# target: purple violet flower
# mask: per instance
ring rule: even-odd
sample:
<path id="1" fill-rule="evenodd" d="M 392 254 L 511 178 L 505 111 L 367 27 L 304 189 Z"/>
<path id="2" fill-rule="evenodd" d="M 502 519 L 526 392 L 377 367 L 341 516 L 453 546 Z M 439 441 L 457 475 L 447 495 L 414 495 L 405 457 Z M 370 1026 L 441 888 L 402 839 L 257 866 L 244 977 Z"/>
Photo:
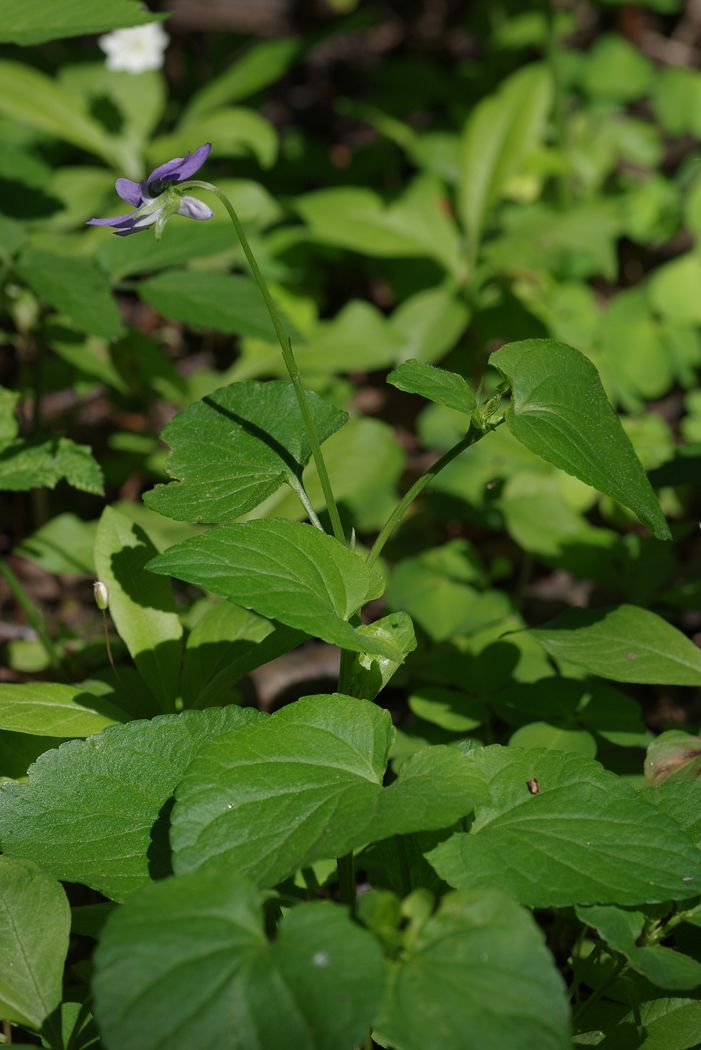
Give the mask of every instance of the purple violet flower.
<path id="1" fill-rule="evenodd" d="M 191 178 L 204 164 L 211 150 L 211 144 L 207 143 L 181 158 L 175 158 L 155 168 L 145 180 L 138 182 L 125 178 L 117 178 L 115 186 L 120 198 L 133 206 L 137 210 L 121 216 L 88 220 L 87 225 L 110 226 L 118 236 L 128 236 L 155 224 L 155 234 L 159 239 L 167 220 L 176 213 L 198 221 L 205 221 L 213 217 L 213 211 L 196 198 L 178 193 L 175 189 L 176 185 Z"/>

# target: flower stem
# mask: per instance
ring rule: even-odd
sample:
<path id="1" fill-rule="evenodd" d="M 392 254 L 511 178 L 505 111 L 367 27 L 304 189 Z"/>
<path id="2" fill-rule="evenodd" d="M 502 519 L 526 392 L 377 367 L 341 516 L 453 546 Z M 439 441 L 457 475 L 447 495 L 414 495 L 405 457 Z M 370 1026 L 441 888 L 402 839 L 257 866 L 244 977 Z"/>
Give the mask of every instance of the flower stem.
<path id="1" fill-rule="evenodd" d="M 367 557 L 367 566 L 373 566 L 384 547 L 400 523 L 410 505 L 442 470 L 463 451 L 479 440 L 488 432 L 501 422 L 501 420 L 485 429 L 471 425 L 464 437 L 451 448 L 431 467 L 415 481 L 396 506 L 378 535 Z"/>
<path id="2" fill-rule="evenodd" d="M 211 183 L 198 180 L 189 180 L 179 185 L 181 189 L 196 188 L 207 190 L 215 194 L 227 210 L 249 265 L 252 274 L 262 295 L 280 345 L 284 362 L 295 391 L 311 446 L 314 460 L 322 488 L 334 536 L 345 544 L 346 539 L 328 474 L 308 399 L 290 342 L 267 284 L 259 268 L 237 213 L 227 196 Z"/>
<path id="3" fill-rule="evenodd" d="M 339 888 L 341 901 L 349 907 L 351 914 L 355 914 L 356 904 L 356 889 L 354 856 L 352 852 L 337 859 L 337 867 L 339 883 Z"/>

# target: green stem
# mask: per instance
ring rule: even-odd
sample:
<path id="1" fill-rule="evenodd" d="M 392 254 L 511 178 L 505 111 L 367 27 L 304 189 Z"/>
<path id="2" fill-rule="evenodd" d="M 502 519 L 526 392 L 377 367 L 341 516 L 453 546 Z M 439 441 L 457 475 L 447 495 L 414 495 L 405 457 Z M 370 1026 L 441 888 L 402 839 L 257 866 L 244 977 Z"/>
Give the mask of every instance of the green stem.
<path id="1" fill-rule="evenodd" d="M 546 22 L 547 35 L 546 40 L 546 57 L 553 83 L 553 111 L 556 141 L 559 151 L 567 162 L 566 98 L 558 58 L 559 45 L 558 44 L 554 0 L 543 0 Z M 558 181 L 559 204 L 564 208 L 568 207 L 571 201 L 569 177 L 569 173 L 565 170 Z"/>
<path id="2" fill-rule="evenodd" d="M 298 478 L 290 479 L 288 483 L 298 497 L 312 525 L 319 530 L 323 532 L 324 530 L 305 489 L 302 483 Z"/>
<path id="3" fill-rule="evenodd" d="M 355 914 L 356 904 L 356 887 L 354 857 L 352 852 L 337 859 L 337 867 L 341 900 L 349 907 L 351 914 Z"/>
<path id="4" fill-rule="evenodd" d="M 415 481 L 396 506 L 377 537 L 367 557 L 367 565 L 372 566 L 377 560 L 381 552 L 401 521 L 409 506 L 444 468 L 463 451 L 482 438 L 488 431 L 471 426 L 465 436 L 450 449 L 431 467 Z"/>
<path id="5" fill-rule="evenodd" d="M 602 998 L 605 993 L 617 978 L 628 968 L 628 964 L 624 957 L 620 957 L 614 967 L 603 981 L 579 1007 L 573 1014 L 572 1020 L 574 1025 L 578 1024 L 585 1013 Z"/>
<path id="6" fill-rule="evenodd" d="M 345 536 L 329 477 L 305 388 L 294 355 L 292 347 L 267 284 L 259 268 L 237 213 L 227 196 L 211 183 L 198 180 L 190 180 L 180 185 L 179 189 L 197 188 L 206 190 L 215 194 L 227 210 L 249 265 L 252 274 L 262 295 L 280 345 L 284 362 L 295 391 L 312 449 L 312 453 L 324 495 L 334 536 L 345 544 Z"/>
<path id="7" fill-rule="evenodd" d="M 8 562 L 0 559 L 0 575 L 4 580 L 13 596 L 22 609 L 28 622 L 35 631 L 41 643 L 54 670 L 61 672 L 61 659 L 58 652 L 46 630 L 43 619 L 12 570 Z"/>

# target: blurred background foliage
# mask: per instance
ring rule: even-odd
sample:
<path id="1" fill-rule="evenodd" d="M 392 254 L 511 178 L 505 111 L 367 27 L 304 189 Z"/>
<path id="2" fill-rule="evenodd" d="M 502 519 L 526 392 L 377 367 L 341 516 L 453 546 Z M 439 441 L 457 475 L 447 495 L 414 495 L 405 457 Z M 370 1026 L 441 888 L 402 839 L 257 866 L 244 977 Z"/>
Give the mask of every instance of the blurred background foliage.
<path id="1" fill-rule="evenodd" d="M 406 609 L 418 622 L 421 645 L 407 667 L 417 689 L 402 739 L 408 748 L 483 724 L 485 700 L 513 681 L 526 685 L 554 674 L 554 666 L 529 634 L 503 635 L 569 607 L 625 601 L 658 609 L 693 637 L 701 628 L 698 479 L 701 456 L 701 260 L 696 243 L 701 227 L 701 3 L 658 0 L 628 4 L 591 0 L 556 3 L 345 0 L 291 1 L 174 0 L 163 67 L 136 73 L 108 69 L 94 33 L 113 26 L 76 20 L 59 39 L 42 40 L 42 0 L 30 0 L 24 27 L 0 36 L 0 265 L 3 315 L 0 383 L 19 392 L 0 403 L 0 534 L 13 571 L 58 626 L 57 646 L 73 678 L 104 671 L 100 627 L 88 600 L 96 523 L 105 498 L 146 529 L 160 549 L 194 530 L 145 508 L 139 497 L 167 475 L 159 433 L 176 411 L 228 382 L 283 375 L 279 351 L 222 209 L 208 225 L 172 222 L 159 243 L 146 234 L 121 240 L 84 225 L 88 218 L 124 211 L 113 190 L 116 176 L 143 177 L 153 166 L 210 140 L 214 149 L 203 174 L 231 195 L 294 335 L 297 358 L 308 385 L 351 413 L 351 423 L 327 442 L 327 459 L 344 518 L 362 539 L 380 528 L 399 491 L 460 435 L 460 415 L 386 387 L 385 372 L 408 357 L 443 364 L 489 392 L 497 384 L 487 359 L 504 341 L 550 335 L 590 355 L 659 494 L 678 543 L 652 541 L 624 509 L 536 458 L 500 429 L 446 469 L 387 550 L 388 610 Z M 614 746 L 644 747 L 650 732 L 620 692 L 620 732 L 605 723 L 606 705 L 577 690 L 583 671 L 568 667 L 574 690 L 567 711 L 544 698 L 539 744 L 567 728 L 567 746 L 591 754 Z M 47 671 L 50 660 L 24 610 L 4 592 L 6 679 Z M 698 713 L 671 688 L 637 691 L 653 727 L 693 723 Z M 299 516 L 297 502 L 282 488 L 255 515 Z M 524 720 L 505 691 L 497 716 L 516 732 Z M 203 606 L 183 594 L 182 618 L 193 627 Z M 321 490 L 311 466 L 305 479 L 314 506 L 321 511 Z"/>

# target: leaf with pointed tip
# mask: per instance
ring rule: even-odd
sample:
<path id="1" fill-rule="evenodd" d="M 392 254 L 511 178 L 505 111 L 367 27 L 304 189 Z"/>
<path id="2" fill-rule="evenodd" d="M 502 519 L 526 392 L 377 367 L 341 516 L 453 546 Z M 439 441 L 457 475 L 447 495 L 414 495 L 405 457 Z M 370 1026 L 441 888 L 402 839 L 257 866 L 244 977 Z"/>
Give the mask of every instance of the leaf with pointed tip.
<path id="1" fill-rule="evenodd" d="M 364 560 L 335 539 L 308 525 L 292 521 L 271 519 L 221 527 L 178 544 L 149 562 L 148 568 L 155 573 L 171 575 L 207 589 L 253 611 L 345 649 L 396 658 L 397 647 L 379 638 L 370 638 L 348 624 L 348 618 L 366 602 L 380 595 L 383 587 L 381 576 L 367 568 Z"/>
<path id="2" fill-rule="evenodd" d="M 669 540 L 671 536 L 653 489 L 627 435 L 606 396 L 597 371 L 591 361 L 576 349 L 551 339 L 533 339 L 507 344 L 491 356 L 490 362 L 511 385 L 511 402 L 506 412 L 506 422 L 513 435 L 528 448 L 549 462 L 630 508 L 659 540 Z"/>
<path id="3" fill-rule="evenodd" d="M 387 376 L 387 382 L 405 392 L 417 394 L 431 401 L 470 415 L 477 404 L 475 396 L 464 378 L 458 374 L 411 358 L 401 364 Z"/>
<path id="4" fill-rule="evenodd" d="M 167 818 L 168 802 L 177 783 L 204 741 L 263 716 L 252 710 L 231 707 L 163 716 L 113 727 L 83 741 L 73 740 L 41 755 L 29 770 L 28 782 L 5 784 L 0 792 L 0 841 L 5 854 L 31 860 L 62 880 L 82 883 L 118 901 L 149 878 L 168 873 Z"/>
<path id="5" fill-rule="evenodd" d="M 336 1050 L 358 1046 L 374 1020 L 384 984 L 384 964 L 380 948 L 372 935 L 352 922 L 345 909 L 328 902 L 304 903 L 285 914 L 273 942 L 266 937 L 261 895 L 247 879 L 232 875 L 227 865 L 215 864 L 195 873 L 141 888 L 108 920 L 96 951 L 94 989 L 97 1019 L 108 1045 L 125 1050 L 190 1050 L 193 1046 L 234 1050 Z"/>
<path id="6" fill-rule="evenodd" d="M 6 730 L 34 735 L 72 738 L 92 735 L 111 725 L 125 721 L 127 716 L 102 698 L 94 695 L 79 685 L 68 685 L 59 683 L 36 682 L 21 684 L 12 683 L 0 684 L 0 730 Z"/>
<path id="7" fill-rule="evenodd" d="M 68 949 L 70 925 L 70 909 L 64 890 L 53 878 L 30 863 L 3 855 L 0 859 L 0 956 L 4 962 L 0 974 L 0 1016 L 37 1030 L 61 1001 L 64 963 Z"/>
<path id="8" fill-rule="evenodd" d="M 537 907 L 616 903 L 633 905 L 687 899 L 701 892 L 701 855 L 688 832 L 659 812 L 627 784 L 589 758 L 573 753 L 489 746 L 467 756 L 482 773 L 492 798 L 487 806 L 479 807 L 470 833 L 457 833 L 427 854 L 428 861 L 450 886 L 491 885 L 508 892 L 522 903 Z M 539 792 L 531 795 L 528 782 L 537 779 Z"/>
<path id="9" fill-rule="evenodd" d="M 254 508 L 286 482 L 297 486 L 312 452 L 307 432 L 292 384 L 286 381 L 251 382 L 233 384 L 218 390 L 186 408 L 163 431 L 162 437 L 172 448 L 165 466 L 175 481 L 158 486 L 146 495 L 144 501 L 150 508 L 175 519 L 212 524 L 231 522 Z M 313 393 L 308 393 L 309 406 L 320 441 L 324 441 L 343 426 L 348 416 Z"/>
<path id="10" fill-rule="evenodd" d="M 653 684 L 698 686 L 701 682 L 701 650 L 682 633 L 659 616 L 646 609 L 624 604 L 613 609 L 593 610 L 573 609 L 531 632 L 551 656 L 586 668 L 590 673 L 616 681 Z"/>
<path id="11" fill-rule="evenodd" d="M 373 700 L 388 683 L 410 652 L 416 649 L 416 640 L 412 620 L 406 612 L 397 612 L 384 617 L 371 624 L 358 627 L 358 633 L 371 638 L 380 638 L 397 647 L 397 655 L 392 659 L 364 652 L 356 653 L 351 664 L 348 694 L 367 700 Z"/>
<path id="12" fill-rule="evenodd" d="M 203 749 L 178 787 L 171 828 L 176 873 L 192 871 L 218 856 L 233 870 L 270 886 L 315 860 L 340 856 L 376 838 L 448 826 L 471 811 L 477 798 L 484 795 L 483 784 L 461 752 L 451 748 L 435 748 L 403 766 L 397 782 L 385 790 L 382 786 L 393 730 L 389 713 L 366 701 L 337 694 L 306 697 L 280 710 L 263 722 L 226 735 Z"/>

